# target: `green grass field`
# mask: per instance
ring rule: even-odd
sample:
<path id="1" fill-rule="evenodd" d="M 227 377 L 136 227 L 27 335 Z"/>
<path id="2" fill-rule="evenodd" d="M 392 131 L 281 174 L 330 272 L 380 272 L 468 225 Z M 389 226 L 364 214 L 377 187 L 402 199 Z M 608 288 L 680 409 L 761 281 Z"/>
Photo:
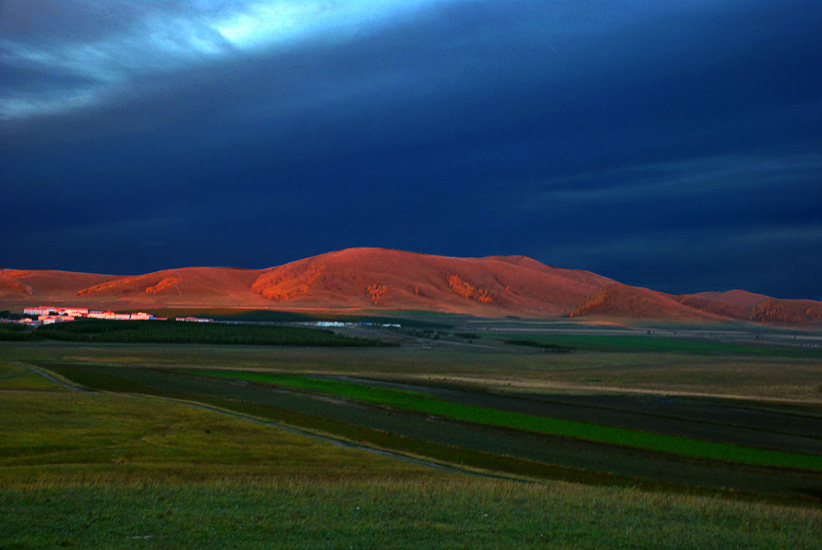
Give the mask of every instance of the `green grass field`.
<path id="1" fill-rule="evenodd" d="M 462 349 L 360 348 L 38 341 L 0 344 L 0 548 L 607 548 L 821 548 L 822 532 L 822 475 L 814 469 L 820 457 L 820 362 L 812 357 L 755 355 L 727 348 L 707 353 L 674 349 L 604 351 L 584 348 L 575 353 L 499 352 Z M 649 444 L 685 444 L 696 456 L 684 456 L 667 446 L 661 454 Z M 764 466 L 743 453 L 771 448 Z M 69 386 L 57 385 L 26 365 L 51 374 Z M 618 437 L 617 445 L 596 438 L 604 432 Z M 626 433 L 647 438 L 625 447 Z M 814 462 L 772 465 L 800 456 Z M 732 454 L 711 459 L 710 447 Z M 77 383 L 105 392 L 78 392 Z M 393 451 L 412 460 L 381 453 Z"/>
<path id="2" fill-rule="evenodd" d="M 49 346 L 51 352 L 35 363 L 87 387 L 127 393 L 170 397 L 201 402 L 400 452 L 476 468 L 551 479 L 572 479 L 591 483 L 646 486 L 669 485 L 673 491 L 690 486 L 700 491 L 730 488 L 740 492 L 788 496 L 803 499 L 822 492 L 822 475 L 812 474 L 822 452 L 819 429 L 818 407 L 744 401 L 741 407 L 724 399 L 706 401 L 690 397 L 655 410 L 643 397 L 601 397 L 570 394 L 559 401 L 550 394 L 476 388 L 453 377 L 444 380 L 421 374 L 415 392 L 374 390 L 378 380 L 366 384 L 288 375 L 289 392 L 270 392 L 270 385 L 187 374 L 193 361 L 224 367 L 256 364 L 258 378 L 270 377 L 271 358 L 286 355 L 295 370 L 301 356 L 307 369 L 316 369 L 320 356 L 313 350 L 269 351 L 265 362 L 255 348 L 211 348 L 211 354 L 169 354 L 164 347 L 137 347 L 95 348 L 95 355 L 85 346 L 73 349 Z M 383 351 L 362 349 L 334 356 L 337 363 L 355 359 L 361 373 L 376 373 L 378 364 L 368 364 L 388 357 Z M 789 466 L 794 469 L 762 470 L 736 466 L 728 460 L 755 465 Z M 478 364 L 471 355 L 462 359 L 492 378 L 491 365 Z M 336 390 L 329 399 L 315 390 L 318 383 Z M 456 370 L 458 355 L 445 354 L 449 368 Z M 384 370 L 381 376 L 404 381 L 408 372 L 392 375 Z M 440 358 L 424 370 L 431 373 L 440 369 Z"/>
<path id="3" fill-rule="evenodd" d="M 0 492 L 0 504 L 5 527 L 0 536 L 0 546 L 11 549 L 76 548 L 101 550 L 126 548 L 271 549 L 357 548 L 362 549 L 576 549 L 629 548 L 656 550 L 662 548 L 770 549 L 787 548 L 799 550 L 819 548 L 820 520 L 816 511 L 644 493 L 628 489 L 605 489 L 559 484 L 548 486 L 522 486 L 511 483 L 473 480 L 376 483 L 294 482 L 268 486 L 216 485 L 177 485 L 134 488 L 96 487 Z"/>
<path id="4" fill-rule="evenodd" d="M 0 417 L 11 421 L 0 440 L 0 549 L 80 548 L 410 548 L 596 548 L 625 546 L 635 548 L 818 548 L 822 517 L 820 510 L 618 488 L 594 487 L 559 482 L 523 483 L 448 473 L 288 433 L 265 425 L 166 400 L 73 392 L 57 386 L 10 390 L 0 382 Z"/>

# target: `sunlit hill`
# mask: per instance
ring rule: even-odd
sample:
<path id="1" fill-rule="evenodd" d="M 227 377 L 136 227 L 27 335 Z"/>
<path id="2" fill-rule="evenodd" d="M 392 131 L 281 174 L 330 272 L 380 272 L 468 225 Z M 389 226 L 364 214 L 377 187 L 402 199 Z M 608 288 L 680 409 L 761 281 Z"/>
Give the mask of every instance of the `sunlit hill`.
<path id="1" fill-rule="evenodd" d="M 369 311 L 427 311 L 491 317 L 514 316 L 553 319 L 667 320 L 689 322 L 717 322 L 731 319 L 792 326 L 822 325 L 822 302 L 778 299 L 739 290 L 676 295 L 626 285 L 591 272 L 550 267 L 525 256 L 493 256 L 482 258 L 454 258 L 374 248 L 355 248 L 337 251 L 262 270 L 210 267 L 179 268 L 134 276 L 125 276 L 54 271 L 5 269 L 0 272 L 0 306 L 6 309 L 45 303 L 64 306 L 78 305 L 117 310 L 168 307 L 229 307 L 290 310 Z"/>

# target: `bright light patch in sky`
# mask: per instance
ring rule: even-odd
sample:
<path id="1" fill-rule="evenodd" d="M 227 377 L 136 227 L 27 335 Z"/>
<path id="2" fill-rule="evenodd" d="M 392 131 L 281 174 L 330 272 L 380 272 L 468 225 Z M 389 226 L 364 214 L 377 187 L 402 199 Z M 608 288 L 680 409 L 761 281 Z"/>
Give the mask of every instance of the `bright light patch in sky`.
<path id="1" fill-rule="evenodd" d="M 236 14 L 226 20 L 217 22 L 214 26 L 219 33 L 233 44 L 239 47 L 246 47 L 280 40 L 298 33 L 312 26 L 317 25 L 322 18 L 328 14 L 320 2 L 308 2 L 297 4 L 290 2 L 276 2 L 251 5 L 247 11 Z"/>
<path id="2" fill-rule="evenodd" d="M 60 92 L 66 99 L 54 100 L 33 89 L 0 95 L 0 120 L 10 120 L 57 113 L 93 105 L 102 101 L 108 95 L 99 93 L 122 86 L 143 75 L 161 72 L 172 72 L 234 55 L 239 51 L 251 51 L 274 47 L 282 47 L 319 37 L 345 37 L 375 28 L 400 15 L 405 15 L 434 2 L 430 0 L 378 0 L 366 1 L 344 0 L 319 0 L 313 1 L 273 0 L 229 3 L 227 7 L 209 3 L 182 4 L 165 11 L 159 10 L 112 26 L 112 30 L 87 39 L 55 36 L 49 40 L 27 43 L 3 37 L 0 26 L 0 62 L 21 70 L 46 71 L 58 69 L 65 74 L 84 80 L 83 84 L 67 84 Z"/>
<path id="3" fill-rule="evenodd" d="M 412 0 L 401 2 L 390 0 L 354 1 L 350 0 L 332 1 L 295 1 L 279 0 L 271 2 L 258 2 L 247 5 L 244 9 L 222 20 L 215 21 L 212 26 L 227 40 L 239 48 L 253 48 L 309 36 L 319 32 L 334 30 L 348 32 L 357 32 L 364 27 L 413 10 L 423 5 L 432 3 L 432 0 Z"/>

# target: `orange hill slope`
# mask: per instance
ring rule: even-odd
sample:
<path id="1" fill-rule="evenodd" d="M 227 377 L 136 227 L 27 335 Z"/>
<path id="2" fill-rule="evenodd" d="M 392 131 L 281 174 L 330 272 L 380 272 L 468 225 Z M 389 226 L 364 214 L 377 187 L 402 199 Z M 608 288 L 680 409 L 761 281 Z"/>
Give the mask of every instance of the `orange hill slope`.
<path id="1" fill-rule="evenodd" d="M 615 283 L 599 290 L 589 296 L 585 304 L 571 312 L 568 316 L 575 317 L 588 315 L 606 317 L 650 319 L 657 320 L 672 320 L 690 322 L 714 322 L 727 319 L 728 317 L 685 306 L 676 300 L 673 296 L 643 288 L 627 286 L 619 283 Z"/>
<path id="2" fill-rule="evenodd" d="M 381 249 L 361 248 L 337 251 L 265 270 L 250 287 L 253 291 L 277 304 L 308 307 L 334 307 L 422 310 L 495 316 L 504 315 L 532 315 L 542 317 L 559 317 L 603 285 L 613 283 L 609 279 L 587 272 L 550 268 L 533 260 L 525 261 L 521 257 L 453 258 Z"/>
<path id="3" fill-rule="evenodd" d="M 810 300 L 788 299 L 777 299 L 740 290 L 734 290 L 726 292 L 705 292 L 677 297 L 681 303 L 695 309 L 737 319 L 769 324 L 794 325 L 822 324 L 822 303 Z"/>
<path id="4" fill-rule="evenodd" d="M 16 298 L 20 298 L 26 303 L 36 302 L 55 297 L 70 296 L 79 289 L 91 285 L 104 283 L 118 279 L 117 275 L 104 275 L 48 270 L 22 270 L 0 269 L 0 300 L 5 304 Z"/>
<path id="5" fill-rule="evenodd" d="M 264 300 L 248 300 L 254 296 L 249 292 L 250 283 L 259 275 L 259 270 L 247 270 L 228 268 L 195 267 L 162 271 L 136 276 L 123 276 L 47 271 L 0 270 L 0 305 L 10 306 L 29 305 L 47 305 L 89 307 L 103 309 L 124 309 L 144 307 L 180 306 L 191 306 L 216 307 L 266 305 Z"/>
<path id="6" fill-rule="evenodd" d="M 253 301 L 249 302 L 249 286 L 259 273 L 258 270 L 206 267 L 187 268 L 168 270 L 132 277 L 125 277 L 80 289 L 75 293 L 75 299 L 82 300 L 103 301 L 116 300 L 154 305 L 161 304 L 187 306 L 202 304 L 210 307 L 238 305 L 254 305 Z"/>
<path id="7" fill-rule="evenodd" d="M 352 248 L 329 253 L 262 270 L 209 267 L 197 267 L 167 270 L 136 276 L 101 275 L 55 271 L 0 270 L 0 309 L 16 309 L 25 305 L 47 305 L 89 307 L 97 309 L 148 309 L 160 307 L 229 307 L 294 310 L 421 310 L 493 317 L 511 315 L 540 318 L 583 317 L 709 322 L 732 319 L 790 325 L 822 325 L 822 303 L 805 300 L 779 300 L 740 291 L 674 296 L 642 288 L 628 286 L 590 272 L 555 268 L 523 256 L 494 256 L 483 258 L 454 258 L 374 248 Z"/>

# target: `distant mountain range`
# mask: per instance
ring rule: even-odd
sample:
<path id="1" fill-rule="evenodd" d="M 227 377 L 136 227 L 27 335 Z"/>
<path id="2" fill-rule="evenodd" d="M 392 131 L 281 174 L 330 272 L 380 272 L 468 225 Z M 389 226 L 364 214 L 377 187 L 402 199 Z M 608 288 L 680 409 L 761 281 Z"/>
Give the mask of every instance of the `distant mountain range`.
<path id="1" fill-rule="evenodd" d="M 822 301 L 777 299 L 740 290 L 674 295 L 626 285 L 591 272 L 550 267 L 525 256 L 493 256 L 482 258 L 454 258 L 375 248 L 352 248 L 329 253 L 262 270 L 212 267 L 195 267 L 167 270 L 136 276 L 105 275 L 43 270 L 0 270 L 0 309 L 12 309 L 26 305 L 78 306 L 122 310 L 140 308 L 248 308 L 348 312 L 384 310 L 417 310 L 494 317 L 575 318 L 693 322 L 716 322 L 730 319 L 789 326 L 822 326 Z"/>

